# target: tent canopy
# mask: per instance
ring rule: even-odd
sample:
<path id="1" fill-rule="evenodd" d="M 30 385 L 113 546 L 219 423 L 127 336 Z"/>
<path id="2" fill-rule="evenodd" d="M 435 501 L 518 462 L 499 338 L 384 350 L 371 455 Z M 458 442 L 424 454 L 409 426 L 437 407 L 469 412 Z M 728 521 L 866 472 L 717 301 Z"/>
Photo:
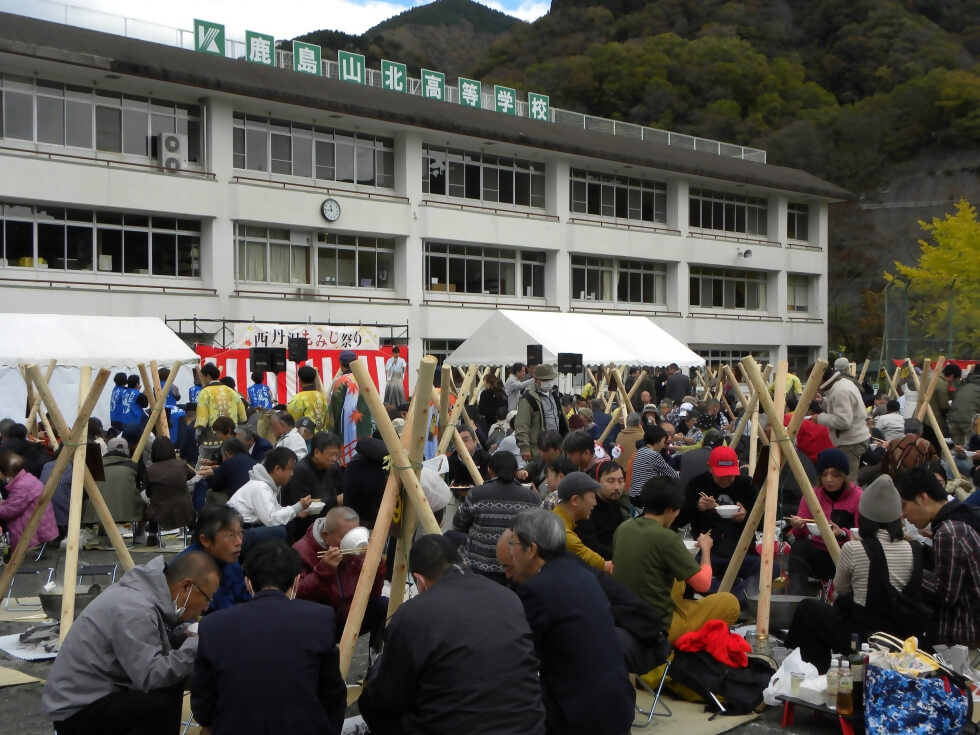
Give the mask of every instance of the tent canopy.
<path id="1" fill-rule="evenodd" d="M 582 353 L 584 365 L 617 364 L 664 366 L 674 363 L 685 369 L 705 365 L 703 359 L 646 317 L 498 310 L 446 359 L 446 365 L 498 365 L 525 361 L 527 344 L 542 344 L 544 362 L 554 364 L 558 353 Z"/>
<path id="2" fill-rule="evenodd" d="M 197 364 L 200 358 L 158 317 L 131 317 L 0 313 L 0 367 L 16 367 L 20 364 L 33 363 L 43 367 L 53 358 L 62 367 L 120 368 L 125 367 L 136 368 L 140 363 L 148 365 L 152 361 L 168 366 L 179 360 L 185 364 Z"/>

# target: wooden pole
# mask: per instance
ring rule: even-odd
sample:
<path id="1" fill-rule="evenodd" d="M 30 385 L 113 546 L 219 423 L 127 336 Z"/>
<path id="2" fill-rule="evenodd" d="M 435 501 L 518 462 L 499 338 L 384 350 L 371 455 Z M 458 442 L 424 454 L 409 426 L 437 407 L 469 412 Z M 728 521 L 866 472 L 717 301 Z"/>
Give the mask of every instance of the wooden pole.
<path id="1" fill-rule="evenodd" d="M 870 364 L 870 358 L 866 358 L 864 362 L 858 378 L 858 383 L 861 384 L 863 383 L 868 369 Z"/>
<path id="2" fill-rule="evenodd" d="M 931 406 L 927 400 L 923 402 L 920 395 L 920 404 L 925 406 L 925 415 L 936 436 L 942 452 L 945 462 L 952 473 L 954 479 L 961 479 L 961 475 L 956 465 Z M 941 357 L 934 370 L 931 384 L 928 389 L 929 399 L 934 386 L 934 382 L 940 374 L 942 369 L 942 365 L 945 361 L 945 357 Z M 911 374 L 917 389 L 921 386 L 917 376 L 913 370 Z M 918 405 L 916 415 L 918 416 Z"/>
<path id="3" fill-rule="evenodd" d="M 410 501 L 415 505 L 426 533 L 441 533 L 441 529 L 426 499 L 418 478 L 409 460 L 408 454 L 402 447 L 401 441 L 391 423 L 380 397 L 363 360 L 357 359 L 351 363 L 350 368 L 357 382 L 361 394 L 366 401 L 391 457 L 392 468 L 396 470 Z M 419 394 L 416 390 L 416 400 L 422 401 L 428 404 L 428 393 Z"/>
<path id="4" fill-rule="evenodd" d="M 463 444 L 462 440 L 455 441 L 455 447 L 468 471 L 475 485 L 480 485 L 485 482 L 467 447 Z M 452 425 L 450 429 L 458 439 L 458 428 Z"/>
<path id="5" fill-rule="evenodd" d="M 339 666 L 342 677 L 346 678 L 351 664 L 355 648 L 382 554 L 386 546 L 393 514 L 399 497 L 400 484 L 397 471 L 390 471 L 362 565 L 361 570 L 339 644 Z M 403 431 L 402 440 L 407 447 L 412 433 L 413 412 L 411 410 L 406 417 L 406 424 Z M 421 399 L 417 391 L 412 403 Z"/>
<path id="6" fill-rule="evenodd" d="M 154 425 L 157 417 L 163 409 L 165 399 L 169 392 L 181 364 L 180 360 L 174 363 L 174 364 L 163 388 L 157 396 L 153 406 L 151 414 L 144 428 L 141 436 L 132 456 L 134 460 L 138 462 L 142 454 Z M 142 370 L 145 374 L 145 366 Z"/>
<path id="7" fill-rule="evenodd" d="M 78 448 L 71 437 L 78 436 L 82 426 L 87 427 L 87 423 L 109 375 L 109 371 L 103 368 L 97 375 L 91 389 L 80 407 L 71 431 L 67 436 L 62 436 L 63 448 L 55 462 L 52 472 L 36 505 L 8 562 L 0 575 L 0 597 L 5 596 L 33 538 L 40 524 L 42 516 L 52 497 L 69 462 Z"/>
<path id="8" fill-rule="evenodd" d="M 447 420 L 447 426 L 455 426 L 459 419 L 460 412 L 464 409 L 465 403 L 463 397 L 474 377 L 476 372 L 476 365 L 471 365 L 467 372 L 460 392 L 457 396 L 457 400 Z M 453 435 L 452 432 L 447 431 L 440 434 L 440 439 L 437 450 L 437 454 L 444 454 Z"/>
<path id="9" fill-rule="evenodd" d="M 82 511 L 84 480 L 86 466 L 87 434 L 88 422 L 80 428 L 78 435 L 73 434 L 70 441 L 77 447 L 73 455 L 73 472 L 71 485 L 67 540 L 65 555 L 63 588 L 59 640 L 63 642 L 74 620 L 74 614 Z M 91 367 L 84 366 L 80 368 L 79 387 L 79 406 L 83 403 L 87 391 L 91 389 Z"/>
<path id="10" fill-rule="evenodd" d="M 35 419 L 38 414 L 41 403 L 41 396 L 37 394 L 32 397 L 32 405 L 27 420 L 28 431 L 30 431 Z M 51 360 L 45 373 L 45 382 L 49 384 L 53 375 L 56 365 L 56 360 Z M 22 371 L 24 371 L 25 380 L 29 388 L 29 397 L 34 394 L 33 383 L 29 378 L 26 371 L 27 366 L 22 366 Z M 53 435 L 51 435 L 49 440 L 54 441 Z"/>
<path id="11" fill-rule="evenodd" d="M 778 441 L 773 441 L 770 446 L 768 471 L 766 479 L 766 489 L 762 547 L 756 627 L 759 634 L 768 636 L 772 587 L 772 574 L 774 558 L 775 528 L 778 514 L 779 482 L 782 463 L 783 444 Z M 778 361 L 775 380 L 777 386 L 785 386 L 788 369 L 787 360 Z M 775 412 L 781 417 L 785 410 L 785 390 L 778 390 L 775 394 Z M 792 445 L 787 445 L 786 452 L 793 452 Z"/>
<path id="12" fill-rule="evenodd" d="M 831 530 L 825 514 L 820 505 L 808 478 L 795 451 L 786 451 L 785 455 L 795 479 L 803 494 L 814 520 L 817 524 L 832 559 L 836 564 L 840 551 L 840 545 Z M 741 360 L 742 370 L 756 390 L 761 404 L 770 422 L 775 440 L 789 444 L 790 440 L 781 420 L 770 397 L 757 363 L 750 355 Z"/>
<path id="13" fill-rule="evenodd" d="M 86 465 L 84 476 L 84 486 L 115 549 L 126 571 L 134 565 L 132 558 L 118 530 L 99 489 Z M 30 366 L 27 373 L 35 384 L 40 395 L 60 436 L 68 437 L 72 433 L 51 392 L 48 384 L 41 374 L 37 366 Z M 86 451 L 81 447 L 79 451 Z"/>
<path id="14" fill-rule="evenodd" d="M 886 371 L 886 377 L 888 377 L 890 386 L 889 393 L 890 398 L 898 398 L 898 382 L 900 377 L 901 367 L 896 367 L 894 373 L 894 377 L 889 377 Z"/>
<path id="15" fill-rule="evenodd" d="M 764 514 L 766 491 L 767 487 L 764 483 L 743 528 L 742 534 L 730 560 L 728 567 L 719 588 L 720 592 L 729 592 L 740 568 L 746 554 L 754 543 L 756 529 Z M 804 388 L 803 397 L 810 396 L 811 401 L 822 380 L 823 374 L 827 366 L 827 362 L 823 360 L 818 360 L 813 369 Z M 804 402 L 802 398 L 786 430 L 788 436 L 794 437 L 804 417 L 809 401 Z M 752 400 L 757 404 L 758 398 L 754 396 Z"/>
<path id="16" fill-rule="evenodd" d="M 412 429 L 408 446 L 410 464 L 414 467 L 419 466 L 422 461 L 428 426 L 428 417 L 429 401 L 424 400 L 424 396 L 431 396 L 433 380 L 438 360 L 432 356 L 425 356 L 420 363 L 411 407 L 412 413 Z M 415 508 L 402 493 L 403 516 L 401 521 L 400 534 L 395 550 L 387 616 L 389 620 L 403 601 L 407 576 L 407 558 L 410 553 L 418 519 Z M 421 468 L 414 472 L 420 477 Z"/>
<path id="17" fill-rule="evenodd" d="M 159 383 L 159 369 L 156 361 L 150 361 L 150 374 L 155 398 L 162 390 Z M 170 433 L 165 410 L 162 410 L 158 417 L 158 425 L 161 436 L 169 437 Z M 166 404 L 166 398 L 170 392 L 164 393 L 164 407 Z M 155 405 L 155 399 L 151 404 Z"/>
<path id="18" fill-rule="evenodd" d="M 924 393 L 920 392 L 916 409 L 914 416 L 920 422 L 924 420 L 932 396 L 935 390 L 937 382 L 945 363 L 945 356 L 940 356 L 937 361 L 935 368 L 929 377 L 926 389 Z M 918 388 L 921 386 L 921 382 L 916 375 L 915 382 Z M 929 368 L 924 368 L 924 377 L 925 371 Z M 923 377 L 923 381 L 927 378 Z"/>
<path id="19" fill-rule="evenodd" d="M 441 378 L 439 392 L 439 427 L 440 435 L 444 431 L 448 421 L 449 415 L 449 404 L 451 373 L 451 368 L 444 365 L 440 368 L 441 372 Z"/>
<path id="20" fill-rule="evenodd" d="M 758 404 L 756 403 L 752 416 L 750 428 L 749 451 L 749 477 L 754 476 L 758 458 L 759 422 Z"/>

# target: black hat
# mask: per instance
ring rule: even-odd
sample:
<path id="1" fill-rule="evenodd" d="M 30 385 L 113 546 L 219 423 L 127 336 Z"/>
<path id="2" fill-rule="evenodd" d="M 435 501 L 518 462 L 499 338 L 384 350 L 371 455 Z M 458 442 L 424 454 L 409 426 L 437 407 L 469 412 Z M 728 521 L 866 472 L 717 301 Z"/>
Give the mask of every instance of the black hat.
<path id="1" fill-rule="evenodd" d="M 576 495 L 583 495 L 588 492 L 593 492 L 602 486 L 591 477 L 583 472 L 576 471 L 566 475 L 558 485 L 557 493 L 560 501 L 566 502 Z"/>

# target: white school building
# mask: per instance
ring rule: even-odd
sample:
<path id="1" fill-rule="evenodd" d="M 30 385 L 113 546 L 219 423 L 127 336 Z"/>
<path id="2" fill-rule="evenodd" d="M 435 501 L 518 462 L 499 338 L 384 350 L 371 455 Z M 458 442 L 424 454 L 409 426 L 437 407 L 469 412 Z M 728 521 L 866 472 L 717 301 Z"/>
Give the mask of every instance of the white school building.
<path id="1" fill-rule="evenodd" d="M 0 14 L 0 312 L 59 313 L 164 317 L 185 338 L 206 341 L 222 320 L 384 325 L 383 341 L 407 344 L 411 354 L 447 355 L 497 309 L 643 315 L 710 361 L 736 359 L 750 350 L 762 361 L 787 358 L 800 367 L 827 349 L 828 204 L 848 197 L 847 191 L 802 171 L 766 164 L 764 152 L 550 110 L 548 122 L 328 77 L 336 63 L 322 61 L 323 76 L 270 66 L 9 14 Z"/>

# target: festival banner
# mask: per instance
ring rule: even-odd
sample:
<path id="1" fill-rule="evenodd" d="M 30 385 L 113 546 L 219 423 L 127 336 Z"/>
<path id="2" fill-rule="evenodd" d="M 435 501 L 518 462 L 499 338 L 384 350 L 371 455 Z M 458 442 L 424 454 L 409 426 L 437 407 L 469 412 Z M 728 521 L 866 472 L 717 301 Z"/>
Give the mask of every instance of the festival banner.
<path id="1" fill-rule="evenodd" d="M 296 373 L 298 366 L 311 365 L 317 368 L 328 392 L 333 380 L 340 370 L 340 353 L 352 349 L 365 364 L 382 397 L 387 383 L 384 367 L 386 360 L 392 356 L 392 346 L 381 346 L 377 330 L 370 327 L 335 327 L 316 325 L 288 325 L 244 324 L 234 326 L 234 342 L 227 348 L 196 344 L 195 350 L 203 363 L 215 363 L 223 376 L 228 375 L 235 379 L 237 390 L 244 395 L 251 383 L 250 349 L 254 347 L 287 348 L 289 337 L 306 337 L 308 345 L 308 360 L 300 363 L 287 361 L 286 372 L 278 374 L 266 373 L 265 382 L 272 390 L 276 403 L 287 403 L 299 389 Z M 400 356 L 409 362 L 408 347 L 400 346 Z M 403 388 L 408 396 L 408 371 L 406 371 Z"/>

